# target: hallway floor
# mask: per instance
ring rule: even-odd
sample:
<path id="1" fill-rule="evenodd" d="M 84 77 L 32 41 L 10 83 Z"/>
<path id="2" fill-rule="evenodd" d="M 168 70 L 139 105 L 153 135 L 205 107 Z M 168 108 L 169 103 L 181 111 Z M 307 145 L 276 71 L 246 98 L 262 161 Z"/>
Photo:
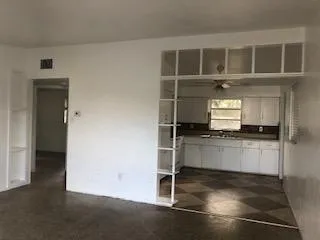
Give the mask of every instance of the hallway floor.
<path id="1" fill-rule="evenodd" d="M 58 156 L 46 156 L 40 155 L 38 172 L 33 176 L 33 183 L 29 186 L 6 192 L 0 194 L 0 240 L 71 240 L 102 239 L 119 240 L 127 239 L 134 240 L 165 239 L 176 240 L 180 239 L 189 240 L 210 240 L 214 239 L 235 240 L 249 240 L 253 239 L 266 240 L 286 239 L 295 240 L 301 240 L 300 234 L 297 230 L 271 226 L 226 218 L 217 217 L 174 210 L 168 208 L 136 203 L 109 198 L 73 193 L 64 191 L 64 164 Z M 46 159 L 40 163 L 41 159 Z"/>
<path id="2" fill-rule="evenodd" d="M 290 226 L 297 226 L 296 222 L 283 189 L 281 183 L 277 177 L 238 173 L 206 170 L 201 169 L 183 168 L 176 178 L 176 198 L 178 202 L 175 207 L 228 216 L 244 218 Z M 171 176 L 162 180 L 161 185 L 160 195 L 165 196 L 170 195 L 171 189 Z"/>

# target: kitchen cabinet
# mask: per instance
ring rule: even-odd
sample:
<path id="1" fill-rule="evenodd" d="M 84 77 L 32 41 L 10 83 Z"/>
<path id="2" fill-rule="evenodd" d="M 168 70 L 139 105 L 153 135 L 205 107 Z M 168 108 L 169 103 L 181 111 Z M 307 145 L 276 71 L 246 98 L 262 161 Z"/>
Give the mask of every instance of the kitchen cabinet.
<path id="1" fill-rule="evenodd" d="M 219 170 L 241 172 L 271 175 L 278 175 L 279 165 L 279 141 L 253 140 L 236 140 L 212 138 L 209 139 L 193 137 L 185 137 L 184 163 L 185 166 L 200 168 Z"/>
<path id="2" fill-rule="evenodd" d="M 260 163 L 260 170 L 259 172 L 263 174 L 278 175 L 279 169 L 279 150 L 271 149 L 263 149 L 261 150 Z"/>
<path id="3" fill-rule="evenodd" d="M 220 147 L 214 146 L 202 146 L 201 149 L 201 162 L 202 166 L 200 167 L 207 169 L 221 169 L 221 158 Z"/>
<path id="4" fill-rule="evenodd" d="M 253 173 L 258 173 L 260 170 L 260 150 L 258 149 L 244 148 L 243 150 L 242 148 L 241 165 L 241 170 L 242 172 Z"/>
<path id="5" fill-rule="evenodd" d="M 245 125 L 260 125 L 261 121 L 261 98 L 244 98 L 242 102 L 242 124 Z"/>
<path id="6" fill-rule="evenodd" d="M 261 125 L 266 126 L 278 126 L 279 122 L 279 111 L 280 113 L 279 104 L 279 98 L 261 98 Z"/>
<path id="7" fill-rule="evenodd" d="M 187 123 L 201 123 L 208 124 L 208 101 L 206 100 L 183 100 L 178 102 L 178 122 Z"/>
<path id="8" fill-rule="evenodd" d="M 186 144 L 185 147 L 185 154 L 184 165 L 190 167 L 201 168 L 201 156 L 200 145 L 196 145 Z"/>
<path id="9" fill-rule="evenodd" d="M 241 169 L 240 164 L 241 166 L 241 148 L 223 147 L 221 147 L 221 168 L 222 170 L 231 171 L 240 171 Z"/>
<path id="10" fill-rule="evenodd" d="M 279 122 L 279 98 L 265 98 L 251 97 L 247 97 L 249 98 L 244 98 L 242 104 L 242 124 L 245 125 L 250 125 L 271 126 L 278 126 Z"/>

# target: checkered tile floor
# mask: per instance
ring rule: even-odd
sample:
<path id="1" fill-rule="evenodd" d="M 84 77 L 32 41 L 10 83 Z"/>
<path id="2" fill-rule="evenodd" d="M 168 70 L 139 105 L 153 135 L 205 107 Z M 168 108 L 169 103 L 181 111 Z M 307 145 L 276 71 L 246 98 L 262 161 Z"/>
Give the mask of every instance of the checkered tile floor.
<path id="1" fill-rule="evenodd" d="M 281 184 L 277 177 L 263 176 L 248 174 L 228 172 L 205 170 L 201 169 L 183 168 L 180 173 L 176 177 L 176 198 L 179 202 L 174 206 L 177 207 L 222 215 L 241 217 L 256 220 L 293 226 L 297 226 L 296 222 Z M 171 178 L 167 177 L 161 181 L 160 196 L 166 196 L 170 195 L 171 187 Z"/>

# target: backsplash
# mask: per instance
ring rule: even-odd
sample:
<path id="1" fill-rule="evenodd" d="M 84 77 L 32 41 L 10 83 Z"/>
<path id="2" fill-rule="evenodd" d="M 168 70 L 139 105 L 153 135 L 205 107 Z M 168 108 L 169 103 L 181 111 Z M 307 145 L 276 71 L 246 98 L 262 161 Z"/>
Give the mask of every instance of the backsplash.
<path id="1" fill-rule="evenodd" d="M 242 125 L 240 131 L 234 131 L 233 134 L 235 136 L 246 136 L 251 135 L 257 137 L 272 139 L 279 139 L 279 126 L 266 126 L 246 125 Z M 187 135 L 199 135 L 203 134 L 218 135 L 220 131 L 213 130 L 209 130 L 209 126 L 208 124 L 198 123 L 180 123 L 178 124 L 182 125 L 177 128 L 177 132 L 178 136 Z M 230 132 L 228 131 L 223 131 L 226 132 Z M 261 130 L 263 131 L 258 131 Z"/>

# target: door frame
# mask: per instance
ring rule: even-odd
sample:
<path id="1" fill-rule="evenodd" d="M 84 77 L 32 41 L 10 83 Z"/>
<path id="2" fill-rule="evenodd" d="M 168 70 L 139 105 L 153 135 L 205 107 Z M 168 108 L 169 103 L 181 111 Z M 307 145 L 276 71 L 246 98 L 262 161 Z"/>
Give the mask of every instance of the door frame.
<path id="1" fill-rule="evenodd" d="M 68 104 L 70 99 L 69 88 L 69 78 L 39 78 L 37 79 L 30 79 L 30 88 L 31 92 L 30 96 L 31 116 L 31 130 L 30 139 L 31 143 L 30 164 L 30 176 L 32 172 L 36 172 L 36 140 L 37 128 L 36 130 L 37 122 L 37 94 L 39 88 L 52 89 L 67 89 Z M 66 128 L 66 160 L 65 164 L 67 168 L 68 150 L 68 146 L 69 124 L 69 116 L 67 117 Z M 69 106 L 68 108 L 68 116 L 69 114 Z M 31 182 L 31 176 L 30 179 Z"/>

